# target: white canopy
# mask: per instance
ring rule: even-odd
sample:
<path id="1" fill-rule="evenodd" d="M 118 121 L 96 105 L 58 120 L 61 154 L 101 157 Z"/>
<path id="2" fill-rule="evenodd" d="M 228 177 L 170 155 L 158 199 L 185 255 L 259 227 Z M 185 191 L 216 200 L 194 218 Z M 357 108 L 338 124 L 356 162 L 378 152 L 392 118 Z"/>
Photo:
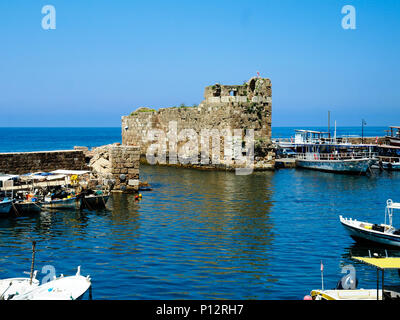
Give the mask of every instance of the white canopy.
<path id="1" fill-rule="evenodd" d="M 90 172 L 91 171 L 77 170 L 66 170 L 61 169 L 57 170 L 50 172 L 54 174 L 73 175 L 82 175 Z"/>
<path id="2" fill-rule="evenodd" d="M 18 175 L 0 175 L 0 181 L 3 181 L 1 182 L 5 181 L 18 177 Z"/>

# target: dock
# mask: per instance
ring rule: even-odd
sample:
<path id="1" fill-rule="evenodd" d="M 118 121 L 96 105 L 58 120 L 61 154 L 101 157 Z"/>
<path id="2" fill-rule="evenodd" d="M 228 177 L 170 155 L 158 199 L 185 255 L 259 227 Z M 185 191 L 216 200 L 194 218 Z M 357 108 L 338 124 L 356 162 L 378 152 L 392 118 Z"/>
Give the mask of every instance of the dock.
<path id="1" fill-rule="evenodd" d="M 296 166 L 296 159 L 294 158 L 280 158 L 275 160 L 275 167 L 278 168 L 295 168 Z"/>

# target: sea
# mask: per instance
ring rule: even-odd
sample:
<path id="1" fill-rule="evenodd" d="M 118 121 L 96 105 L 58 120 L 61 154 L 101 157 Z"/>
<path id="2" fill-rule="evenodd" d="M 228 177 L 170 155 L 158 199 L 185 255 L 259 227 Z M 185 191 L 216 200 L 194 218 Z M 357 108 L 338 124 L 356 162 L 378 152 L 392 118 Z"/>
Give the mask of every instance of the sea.
<path id="1" fill-rule="evenodd" d="M 352 176 L 297 169 L 280 169 L 273 172 L 255 172 L 250 175 L 237 175 L 233 172 L 213 171 L 142 165 L 140 169 L 140 179 L 149 183 L 154 189 L 142 192 L 142 199 L 138 202 L 132 195 L 114 194 L 103 211 L 84 211 L 43 212 L 36 215 L 0 218 L 0 278 L 21 277 L 31 268 L 32 240 L 36 241 L 35 269 L 39 271 L 37 277 L 42 283 L 52 275 L 74 275 L 79 265 L 83 275 L 90 275 L 93 285 L 91 298 L 105 300 L 246 299 L 267 300 L 300 300 L 313 289 L 333 289 L 345 274 L 347 266 L 355 267 L 359 288 L 376 288 L 376 270 L 372 267 L 361 264 L 350 257 L 377 252 L 397 256 L 398 250 L 357 243 L 349 236 L 339 222 L 339 215 L 379 223 L 383 223 L 386 200 L 400 201 L 400 173 L 377 172 L 367 176 Z M 75 145 L 93 147 L 121 141 L 121 128 L 0 128 L 0 152 L 7 152 L 70 149 Z M 398 284 L 400 275 L 395 271 L 385 271 L 385 285 Z M 296 128 L 273 128 L 273 137 L 290 137 Z M 364 127 L 364 136 L 382 136 L 385 128 Z M 347 135 L 361 135 L 361 128 L 337 128 Z M 399 219 L 394 216 L 395 226 Z"/>

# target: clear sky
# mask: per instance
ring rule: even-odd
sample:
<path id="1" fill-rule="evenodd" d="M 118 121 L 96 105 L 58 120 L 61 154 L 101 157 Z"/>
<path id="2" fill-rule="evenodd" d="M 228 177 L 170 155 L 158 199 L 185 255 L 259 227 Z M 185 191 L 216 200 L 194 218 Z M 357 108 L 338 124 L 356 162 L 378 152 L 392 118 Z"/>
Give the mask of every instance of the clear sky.
<path id="1" fill-rule="evenodd" d="M 157 108 L 182 104 L 198 104 L 203 99 L 204 87 L 218 82 L 225 84 L 241 84 L 259 71 L 262 76 L 272 79 L 273 104 L 273 126 L 317 126 L 327 124 L 327 111 L 331 110 L 331 121 L 337 120 L 338 126 L 359 126 L 363 117 L 369 125 L 400 125 L 400 0 L 351 0 L 341 1 L 333 0 L 189 1 L 154 1 L 90 0 L 72 1 L 5 0 L 0 2 L 0 126 L 120 126 L 120 118 L 141 106 Z M 42 6 L 52 4 L 56 10 L 56 30 L 42 30 Z M 342 29 L 342 7 L 349 4 L 356 8 L 356 30 Z"/>

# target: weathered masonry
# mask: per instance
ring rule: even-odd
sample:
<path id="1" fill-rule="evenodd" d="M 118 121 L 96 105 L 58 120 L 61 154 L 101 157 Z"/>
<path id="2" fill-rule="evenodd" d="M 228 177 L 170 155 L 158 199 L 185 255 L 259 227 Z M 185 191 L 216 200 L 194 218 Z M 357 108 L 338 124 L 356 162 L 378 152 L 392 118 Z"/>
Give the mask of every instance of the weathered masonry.
<path id="1" fill-rule="evenodd" d="M 139 188 L 139 147 L 135 146 L 122 146 L 114 144 L 115 145 L 107 145 L 92 149 L 92 157 L 89 164 L 95 176 L 97 176 L 100 181 L 112 180 L 113 188 L 114 191 L 130 192 L 136 192 Z"/>
<path id="2" fill-rule="evenodd" d="M 200 136 L 203 130 L 218 130 L 222 132 L 228 128 L 241 130 L 244 136 L 247 129 L 254 129 L 254 148 L 255 154 L 254 169 L 273 169 L 275 156 L 271 142 L 271 121 L 272 101 L 271 80 L 264 78 L 254 77 L 241 85 L 226 85 L 216 84 L 205 88 L 204 99 L 198 106 L 188 107 L 183 105 L 179 107 L 162 108 L 157 111 L 147 108 L 140 108 L 128 116 L 122 116 L 122 145 L 140 146 L 141 159 L 145 158 L 148 147 L 155 143 L 149 137 L 148 132 L 156 130 L 165 132 L 166 144 L 167 159 L 170 152 L 171 144 L 168 133 L 171 129 L 171 122 L 175 122 L 178 134 L 183 130 L 191 130 Z M 193 167 L 205 167 L 225 169 L 233 168 L 235 164 L 224 162 L 224 137 L 220 138 L 220 157 L 221 161 L 217 164 L 213 163 L 206 165 L 189 165 Z M 177 148 L 178 152 L 185 145 L 185 141 L 178 140 Z M 199 146 L 197 157 L 201 158 Z M 210 137 L 210 146 L 213 142 Z"/>
<path id="3" fill-rule="evenodd" d="M 83 151 L 69 150 L 63 151 L 55 151 L 33 152 L 4 153 L 0 153 L 0 172 L 7 174 L 20 174 L 31 173 L 41 171 L 47 172 L 60 169 L 79 170 L 87 170 L 88 168 L 85 161 L 85 157 Z"/>

